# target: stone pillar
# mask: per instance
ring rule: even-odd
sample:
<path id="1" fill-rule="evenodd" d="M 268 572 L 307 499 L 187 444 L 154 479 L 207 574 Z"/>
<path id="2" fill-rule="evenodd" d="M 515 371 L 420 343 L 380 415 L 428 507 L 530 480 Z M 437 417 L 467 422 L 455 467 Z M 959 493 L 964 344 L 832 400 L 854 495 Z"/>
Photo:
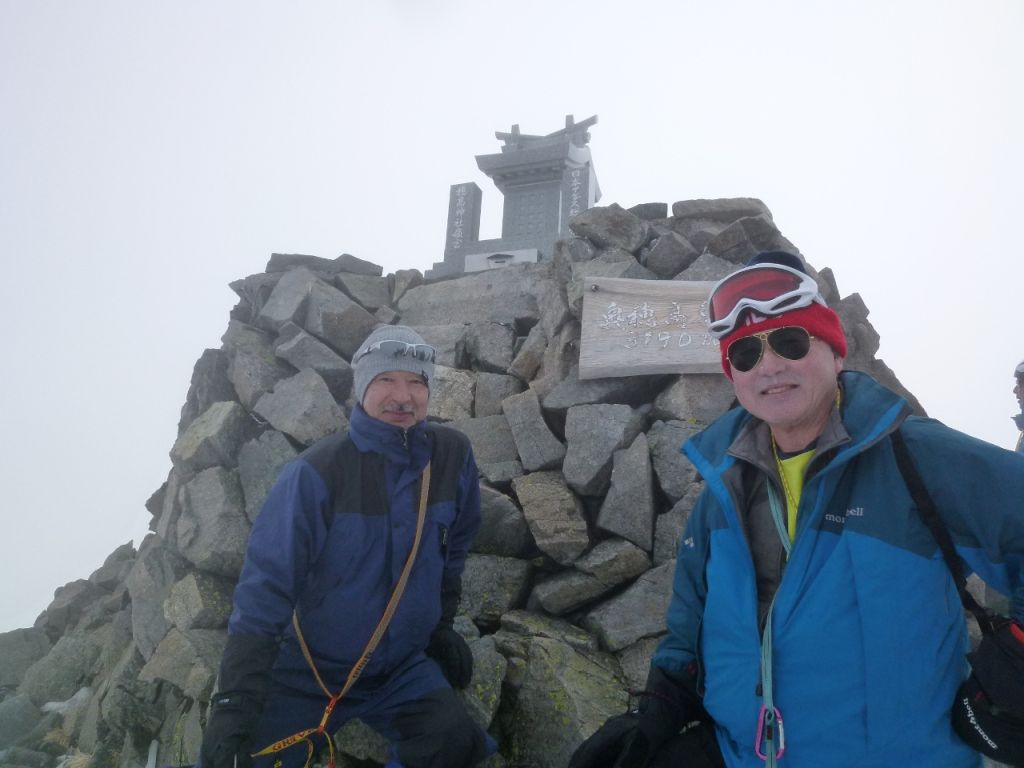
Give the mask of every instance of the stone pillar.
<path id="1" fill-rule="evenodd" d="M 479 231 L 481 210 L 482 192 L 476 183 L 469 182 L 452 185 L 450 191 L 446 241 L 444 255 L 445 262 L 458 263 L 461 271 L 466 250 L 479 241 Z"/>

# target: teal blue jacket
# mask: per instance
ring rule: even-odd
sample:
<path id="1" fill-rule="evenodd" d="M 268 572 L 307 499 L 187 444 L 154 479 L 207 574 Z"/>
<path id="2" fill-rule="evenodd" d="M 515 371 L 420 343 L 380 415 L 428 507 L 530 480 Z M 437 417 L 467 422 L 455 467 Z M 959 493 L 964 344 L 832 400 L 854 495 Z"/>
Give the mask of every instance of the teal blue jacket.
<path id="1" fill-rule="evenodd" d="M 772 616 L 774 700 L 784 720 L 786 751 L 780 765 L 796 768 L 926 766 L 930 768 L 965 768 L 981 762 L 952 732 L 949 713 L 957 686 L 966 675 L 967 634 L 962 607 L 952 578 L 932 536 L 919 517 L 895 461 L 889 434 L 899 428 L 967 567 L 1004 595 L 1015 594 L 1014 613 L 1024 620 L 1024 456 L 959 433 L 934 420 L 910 416 L 907 402 L 862 373 L 842 372 L 842 422 L 848 435 L 807 480 L 800 499 L 797 537 L 777 591 Z M 668 632 L 651 663 L 670 671 L 680 671 L 696 658 L 702 669 L 705 707 L 715 721 L 722 752 L 730 768 L 763 766 L 753 749 L 762 699 L 759 693 L 761 642 L 753 561 L 737 507 L 740 460 L 730 454 L 730 445 L 753 416 L 736 407 L 688 442 L 683 449 L 707 483 L 681 541 L 667 621 Z"/>

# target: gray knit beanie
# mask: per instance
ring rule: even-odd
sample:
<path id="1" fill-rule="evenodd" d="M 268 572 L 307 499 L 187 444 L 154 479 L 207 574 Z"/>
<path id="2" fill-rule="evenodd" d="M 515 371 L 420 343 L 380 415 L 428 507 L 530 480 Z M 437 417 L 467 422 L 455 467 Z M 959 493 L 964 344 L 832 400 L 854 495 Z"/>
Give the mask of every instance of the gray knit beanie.
<path id="1" fill-rule="evenodd" d="M 434 374 L 434 352 L 419 334 L 407 326 L 395 325 L 382 325 L 373 330 L 362 343 L 353 357 L 354 388 L 357 402 L 362 403 L 367 388 L 376 376 L 387 371 L 406 371 L 424 376 L 429 386 Z M 396 350 L 376 349 L 365 351 L 377 343 L 388 341 L 404 342 L 409 345 L 423 345 L 427 350 L 418 350 L 418 354 L 402 345 Z M 422 359 L 428 349 L 427 359 Z"/>

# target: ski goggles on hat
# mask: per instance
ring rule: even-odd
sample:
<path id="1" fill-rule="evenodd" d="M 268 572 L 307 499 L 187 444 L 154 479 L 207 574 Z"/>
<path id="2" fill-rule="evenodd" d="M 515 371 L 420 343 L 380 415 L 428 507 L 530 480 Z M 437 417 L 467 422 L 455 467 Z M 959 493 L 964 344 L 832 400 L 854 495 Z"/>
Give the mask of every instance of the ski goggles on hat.
<path id="1" fill-rule="evenodd" d="M 765 345 L 769 346 L 775 354 L 787 360 L 796 361 L 805 357 L 810 349 L 810 343 L 813 338 L 805 328 L 798 326 L 786 326 L 769 331 L 757 333 L 737 339 L 728 347 L 727 356 L 733 370 L 747 373 L 757 366 L 764 354 Z"/>
<path id="2" fill-rule="evenodd" d="M 427 344 L 406 342 L 397 340 L 381 340 L 370 345 L 353 360 L 354 363 L 373 352 L 378 351 L 384 354 L 396 357 L 403 356 L 409 356 L 421 361 L 433 363 L 436 355 L 435 348 Z"/>
<path id="3" fill-rule="evenodd" d="M 797 270 L 778 264 L 758 264 L 739 270 L 720 281 L 713 287 L 709 297 L 709 333 L 720 340 L 734 329 L 742 312 L 748 309 L 765 316 L 773 316 L 788 311 L 805 307 L 814 302 L 826 306 L 815 281 L 809 276 Z"/>

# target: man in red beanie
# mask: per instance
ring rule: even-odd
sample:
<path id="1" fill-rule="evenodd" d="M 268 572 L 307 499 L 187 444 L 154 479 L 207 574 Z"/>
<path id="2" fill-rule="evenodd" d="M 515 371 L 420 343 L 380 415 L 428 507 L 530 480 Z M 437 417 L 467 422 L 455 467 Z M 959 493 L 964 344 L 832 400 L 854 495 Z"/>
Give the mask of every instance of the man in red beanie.
<path id="1" fill-rule="evenodd" d="M 657 649 L 637 711 L 612 718 L 577 750 L 569 768 L 688 766 L 819 768 L 823 766 L 965 768 L 982 764 L 976 748 L 1013 764 L 1024 743 L 1024 729 L 1001 729 L 1005 722 L 981 717 L 993 681 L 1006 686 L 1007 675 L 985 675 L 982 662 L 1009 673 L 1005 659 L 1024 657 L 1024 457 L 913 415 L 907 402 L 863 373 L 842 370 L 848 346 L 840 318 L 826 304 L 799 256 L 768 251 L 715 285 L 709 297 L 709 331 L 720 341 L 723 371 L 732 381 L 739 404 L 682 447 L 706 482 L 681 540 L 665 636 Z M 1012 600 L 1013 621 L 1004 620 L 999 638 L 973 655 L 974 673 L 967 681 L 967 632 L 956 582 L 896 461 L 898 444 L 906 447 L 953 540 L 950 555 Z M 1013 685 L 1002 707 L 1024 698 L 1024 685 Z"/>

